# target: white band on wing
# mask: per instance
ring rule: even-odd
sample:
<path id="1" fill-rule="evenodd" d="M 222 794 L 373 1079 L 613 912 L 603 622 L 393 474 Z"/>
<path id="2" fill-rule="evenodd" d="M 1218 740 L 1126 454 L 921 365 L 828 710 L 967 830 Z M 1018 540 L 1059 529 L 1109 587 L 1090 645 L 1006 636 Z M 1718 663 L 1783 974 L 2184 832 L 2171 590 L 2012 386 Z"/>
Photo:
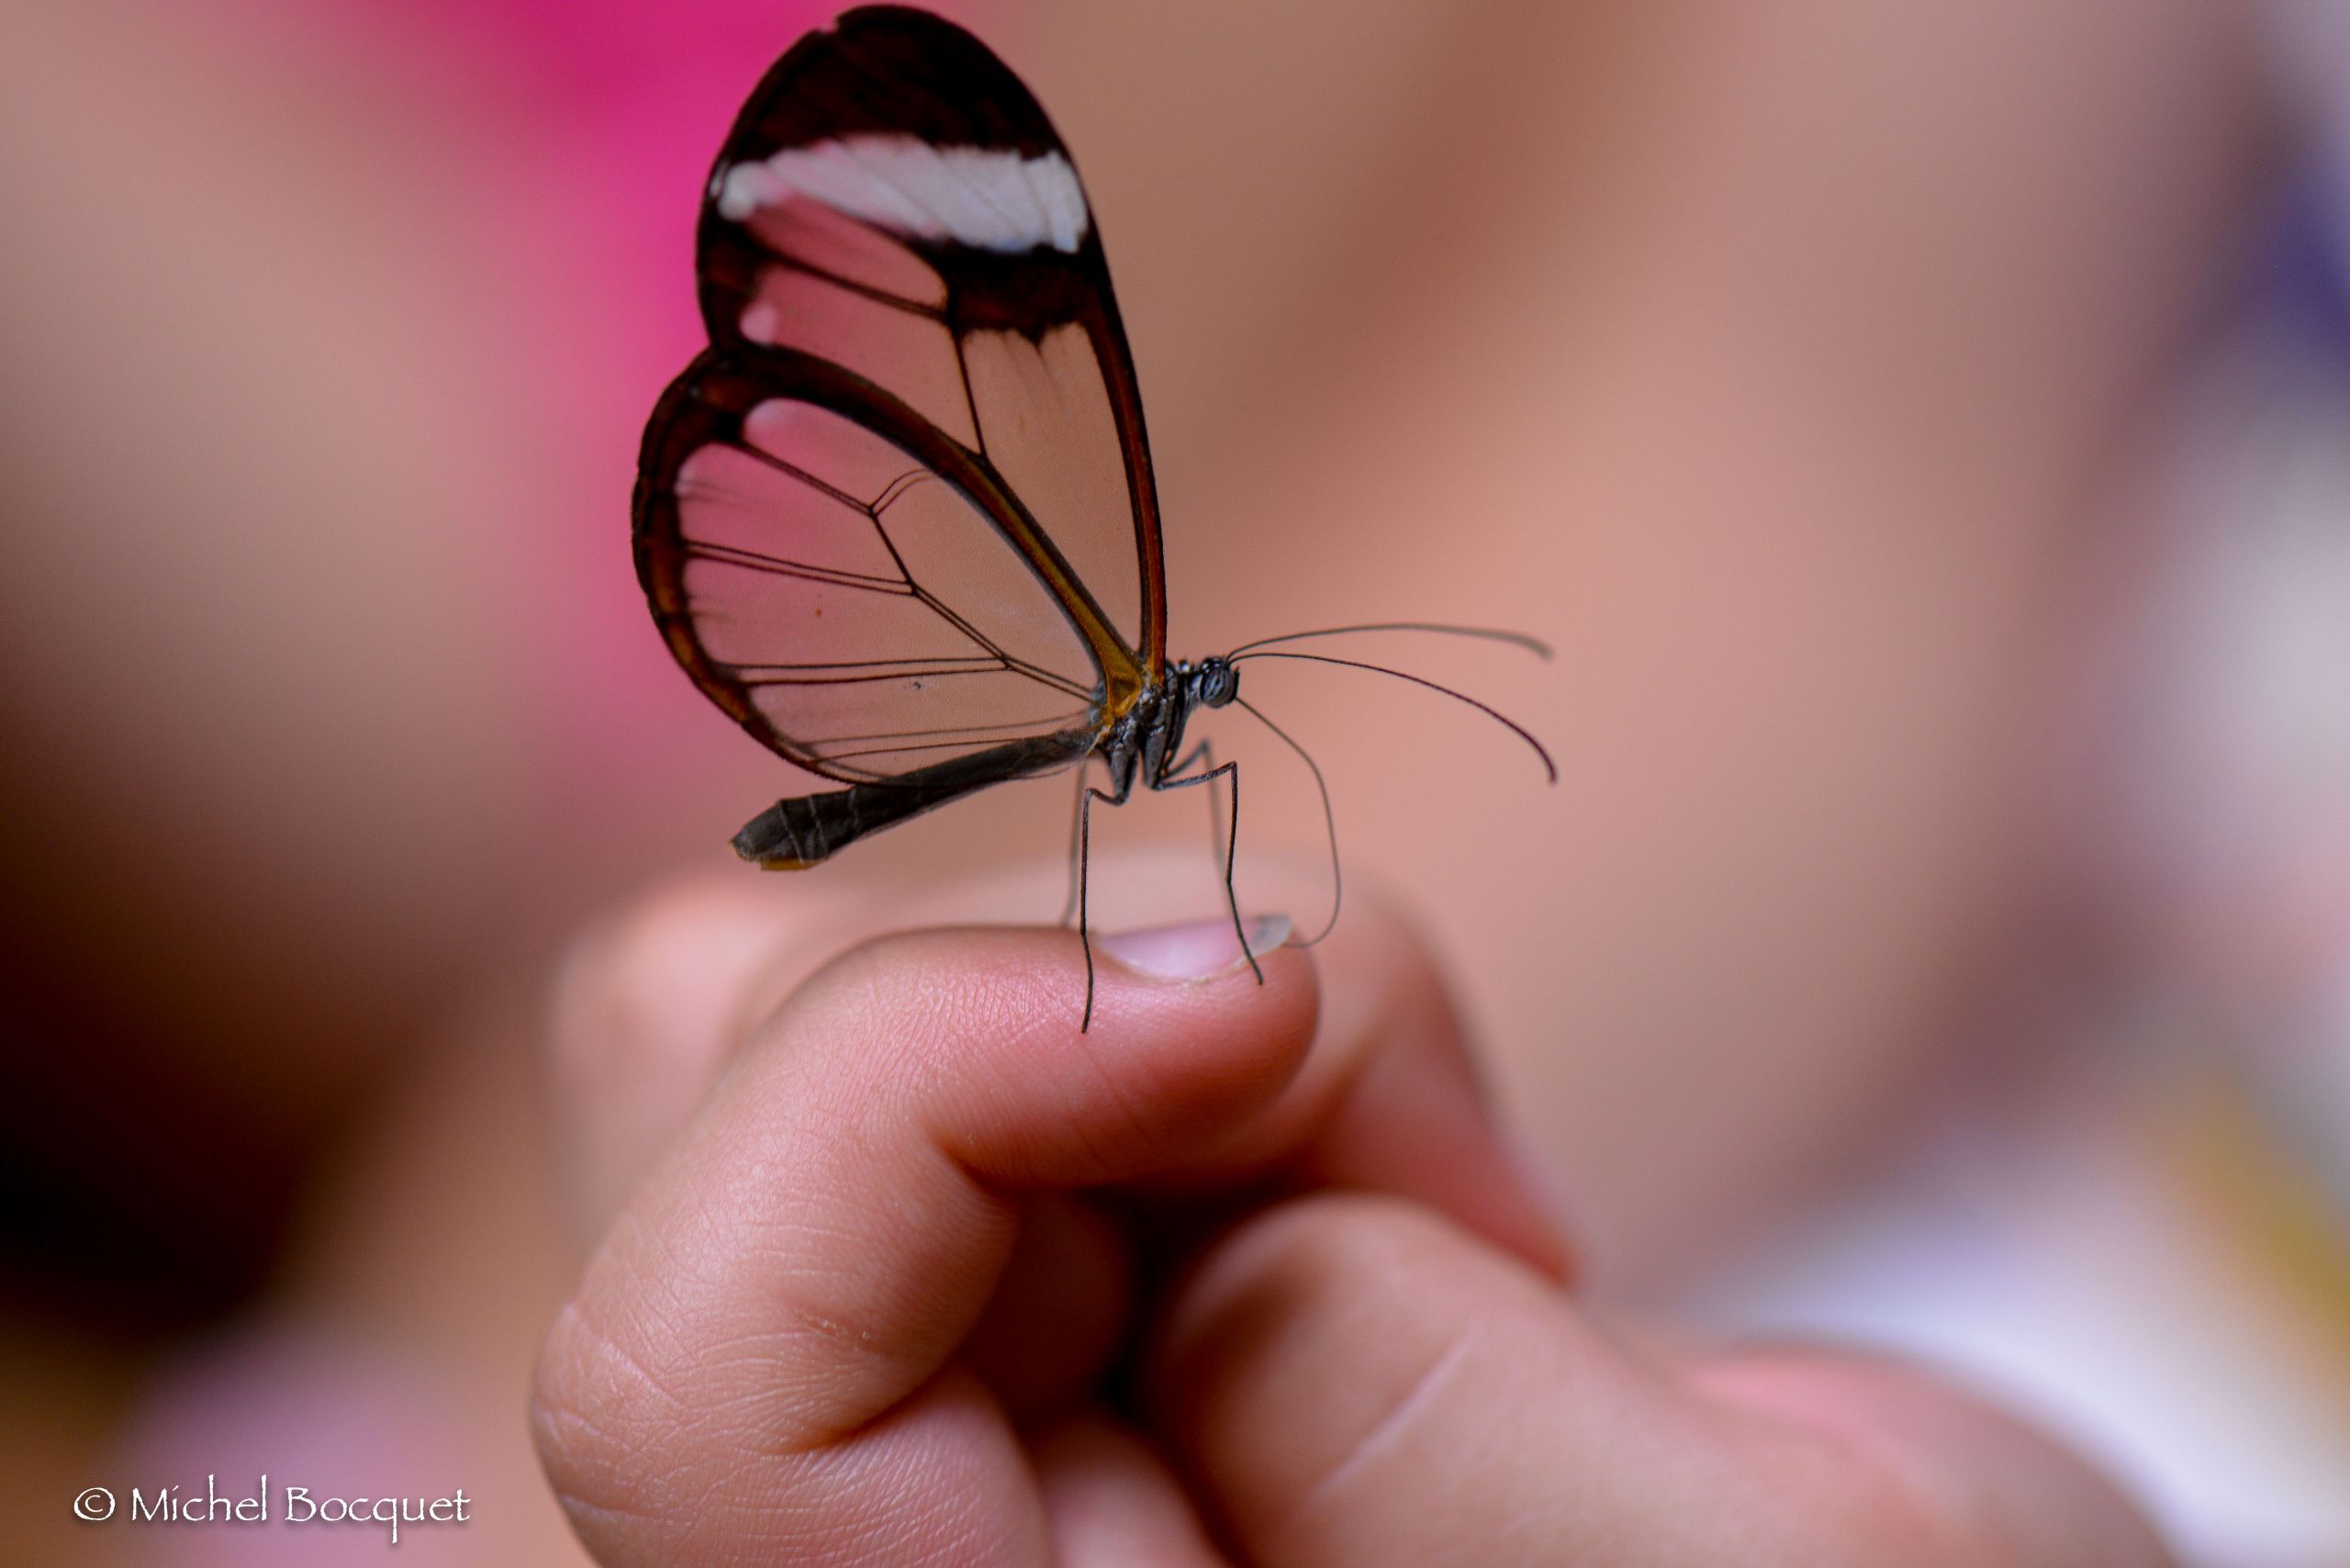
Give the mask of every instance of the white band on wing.
<path id="1" fill-rule="evenodd" d="M 914 137 L 863 134 L 779 151 L 765 160 L 737 163 L 719 171 L 711 190 L 721 215 L 738 223 L 796 195 L 810 197 L 856 218 L 907 235 L 1009 253 L 1046 246 L 1074 253 L 1087 232 L 1090 217 L 1074 168 L 1058 151 L 1032 159 L 1010 150 L 934 146 Z"/>

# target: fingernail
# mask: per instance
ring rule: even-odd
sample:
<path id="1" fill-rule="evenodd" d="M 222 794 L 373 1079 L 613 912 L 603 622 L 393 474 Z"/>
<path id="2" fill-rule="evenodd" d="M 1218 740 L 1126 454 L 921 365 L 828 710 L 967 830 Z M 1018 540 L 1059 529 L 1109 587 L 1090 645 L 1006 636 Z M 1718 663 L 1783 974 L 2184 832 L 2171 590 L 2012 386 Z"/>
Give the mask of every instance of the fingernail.
<path id="1" fill-rule="evenodd" d="M 1158 979 L 1200 980 L 1216 978 L 1244 966 L 1250 955 L 1262 955 L 1288 941 L 1293 924 L 1285 913 L 1257 917 L 1248 924 L 1247 951 L 1243 950 L 1230 921 L 1213 921 L 1107 935 L 1095 938 L 1096 949 L 1125 968 Z"/>

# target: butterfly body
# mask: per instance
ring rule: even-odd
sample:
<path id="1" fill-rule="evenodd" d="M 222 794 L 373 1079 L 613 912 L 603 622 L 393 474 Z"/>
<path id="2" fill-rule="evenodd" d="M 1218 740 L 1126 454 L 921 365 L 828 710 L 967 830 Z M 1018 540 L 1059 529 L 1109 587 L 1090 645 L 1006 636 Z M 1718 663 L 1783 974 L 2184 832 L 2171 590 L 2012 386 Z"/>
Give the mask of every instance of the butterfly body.
<path id="1" fill-rule="evenodd" d="M 1225 659 L 1212 657 L 1199 662 L 1179 661 L 1169 668 L 1167 679 L 1144 692 L 1133 708 L 1107 731 L 1096 750 L 1108 768 L 1114 791 L 1123 799 L 1138 776 L 1147 788 L 1162 789 L 1181 767 L 1182 740 L 1192 713 L 1197 709 L 1224 707 L 1237 696 L 1237 673 Z"/>
<path id="2" fill-rule="evenodd" d="M 855 840 L 1008 778 L 1058 771 L 1070 765 L 1069 738 L 1046 735 L 931 767 L 896 779 L 781 800 L 740 831 L 732 843 L 738 855 L 768 869 L 789 870 L 813 868 Z M 1181 744 L 1190 716 L 1197 709 L 1227 706 L 1237 696 L 1238 673 L 1227 660 L 1214 656 L 1198 662 L 1177 661 L 1163 682 L 1145 689 L 1079 755 L 1099 756 L 1110 777 L 1110 800 L 1122 804 L 1137 782 L 1152 790 L 1166 788 L 1183 764 Z"/>

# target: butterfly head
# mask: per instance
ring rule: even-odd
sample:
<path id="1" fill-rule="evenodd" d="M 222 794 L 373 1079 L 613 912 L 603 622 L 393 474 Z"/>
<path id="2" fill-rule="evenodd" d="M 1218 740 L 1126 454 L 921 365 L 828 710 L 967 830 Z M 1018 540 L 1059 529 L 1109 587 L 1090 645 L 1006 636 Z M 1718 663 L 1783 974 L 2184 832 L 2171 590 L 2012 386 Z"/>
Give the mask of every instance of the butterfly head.
<path id="1" fill-rule="evenodd" d="M 1187 694 L 1192 704 L 1211 709 L 1225 706 L 1237 698 L 1238 672 L 1227 657 L 1213 655 L 1185 671 L 1189 689 Z"/>

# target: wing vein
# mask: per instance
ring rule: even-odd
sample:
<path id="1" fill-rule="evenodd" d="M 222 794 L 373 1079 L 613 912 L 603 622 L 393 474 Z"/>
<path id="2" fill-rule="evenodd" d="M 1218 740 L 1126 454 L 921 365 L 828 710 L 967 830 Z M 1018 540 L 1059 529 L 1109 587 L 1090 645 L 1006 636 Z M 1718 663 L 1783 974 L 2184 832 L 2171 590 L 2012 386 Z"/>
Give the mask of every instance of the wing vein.
<path id="1" fill-rule="evenodd" d="M 776 265 L 805 274 L 877 303 L 943 323 L 946 319 L 944 308 L 908 299 L 874 286 L 840 274 L 763 241 L 760 247 Z"/>
<path id="2" fill-rule="evenodd" d="M 912 583 L 810 565 L 767 554 L 739 546 L 688 539 L 681 541 L 688 554 L 751 569 L 831 585 L 907 597 L 918 593 Z"/>

